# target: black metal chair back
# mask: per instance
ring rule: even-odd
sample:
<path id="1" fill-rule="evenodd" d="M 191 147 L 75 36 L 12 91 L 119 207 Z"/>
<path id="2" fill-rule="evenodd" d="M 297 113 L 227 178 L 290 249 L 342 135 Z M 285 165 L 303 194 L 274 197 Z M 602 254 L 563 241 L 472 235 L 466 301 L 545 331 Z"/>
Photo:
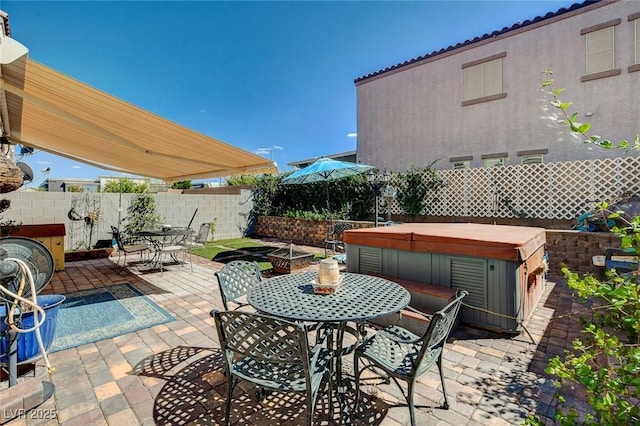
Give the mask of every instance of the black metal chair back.
<path id="1" fill-rule="evenodd" d="M 227 393 L 225 425 L 230 423 L 233 390 L 240 379 L 248 381 L 264 388 L 287 392 L 304 393 L 306 398 L 306 423 L 311 425 L 316 401 L 325 371 L 330 370 L 331 364 L 331 352 L 319 344 L 310 349 L 305 327 L 301 324 L 262 314 L 237 311 L 213 311 L 220 344 L 226 363 Z"/>
<path id="2" fill-rule="evenodd" d="M 352 223 L 346 222 L 334 222 L 331 231 L 325 235 L 324 245 L 325 251 L 325 258 L 327 254 L 327 248 L 332 246 L 332 250 L 335 254 L 338 247 L 344 249 L 343 237 L 343 233 L 347 230 L 353 229 L 354 227 Z"/>
<path id="3" fill-rule="evenodd" d="M 408 389 L 405 395 L 410 411 L 411 424 L 415 426 L 415 410 L 413 396 L 416 380 L 430 369 L 436 363 L 439 370 L 444 398 L 443 409 L 449 408 L 442 366 L 442 358 L 445 343 L 456 321 L 463 299 L 469 292 L 460 290 L 454 300 L 433 315 L 423 315 L 431 320 L 424 335 L 419 336 L 402 327 L 395 325 L 380 330 L 356 349 L 354 356 L 354 364 L 356 387 L 356 404 L 358 404 L 360 375 L 365 369 L 376 369 L 380 370 L 393 379 L 401 390 L 399 379 L 408 383 Z M 361 368 L 360 363 L 364 364 Z"/>
<path id="4" fill-rule="evenodd" d="M 141 256 L 145 253 L 149 251 L 149 246 L 146 244 L 133 244 L 127 245 L 122 241 L 122 237 L 119 229 L 111 225 L 112 235 L 116 242 L 118 251 L 118 257 L 116 261 L 115 267 L 120 266 L 120 272 L 127 266 L 127 254 L 140 254 Z M 120 265 L 120 259 L 122 255 L 123 261 L 122 265 Z"/>
<path id="5" fill-rule="evenodd" d="M 258 284 L 262 281 L 262 276 L 258 264 L 253 261 L 244 261 L 238 260 L 229 262 L 219 271 L 215 273 L 218 280 L 221 296 L 225 310 L 230 310 L 229 306 L 229 302 L 235 303 L 239 307 L 248 305 L 248 303 L 236 300 L 246 295 L 251 287 Z"/>

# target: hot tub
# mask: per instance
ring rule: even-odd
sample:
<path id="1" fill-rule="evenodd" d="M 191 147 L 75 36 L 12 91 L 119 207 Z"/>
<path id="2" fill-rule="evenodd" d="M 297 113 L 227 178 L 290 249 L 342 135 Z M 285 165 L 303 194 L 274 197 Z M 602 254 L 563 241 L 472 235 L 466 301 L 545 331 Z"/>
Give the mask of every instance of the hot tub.
<path id="1" fill-rule="evenodd" d="M 409 223 L 395 226 L 352 230 L 345 231 L 344 238 L 347 257 L 347 271 L 351 272 L 392 276 L 450 288 L 467 290 L 469 294 L 463 302 L 467 305 L 462 308 L 461 319 L 465 323 L 500 332 L 519 333 L 522 327 L 530 318 L 544 290 L 545 278 L 544 246 L 547 239 L 544 228 L 462 223 Z"/>

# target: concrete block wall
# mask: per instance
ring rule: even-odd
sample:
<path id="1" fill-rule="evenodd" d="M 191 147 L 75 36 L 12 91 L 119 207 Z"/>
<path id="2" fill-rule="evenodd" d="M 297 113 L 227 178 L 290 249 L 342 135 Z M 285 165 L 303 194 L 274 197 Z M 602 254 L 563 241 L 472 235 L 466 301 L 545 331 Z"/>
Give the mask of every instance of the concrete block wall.
<path id="1" fill-rule="evenodd" d="M 216 222 L 215 233 L 209 238 L 218 239 L 236 238 L 253 233 L 250 215 L 253 205 L 252 190 L 243 189 L 232 193 L 210 194 L 192 194 L 158 193 L 153 195 L 163 222 L 176 226 L 187 226 L 197 207 L 198 211 L 191 227 L 197 230 L 202 223 Z M 3 220 L 13 220 L 27 224 L 40 224 L 63 223 L 66 229 L 65 249 L 73 249 L 81 241 L 88 231 L 88 226 L 82 221 L 72 221 L 68 215 L 73 203 L 74 198 L 84 197 L 87 193 L 65 193 L 26 191 L 16 191 L 0 195 L 0 198 L 10 199 L 11 207 L 0 215 Z M 111 225 L 117 225 L 119 213 L 123 219 L 126 215 L 126 210 L 135 194 L 99 193 L 88 193 L 91 198 L 100 206 L 100 218 L 95 226 L 96 228 L 92 242 L 102 239 L 111 239 Z"/>

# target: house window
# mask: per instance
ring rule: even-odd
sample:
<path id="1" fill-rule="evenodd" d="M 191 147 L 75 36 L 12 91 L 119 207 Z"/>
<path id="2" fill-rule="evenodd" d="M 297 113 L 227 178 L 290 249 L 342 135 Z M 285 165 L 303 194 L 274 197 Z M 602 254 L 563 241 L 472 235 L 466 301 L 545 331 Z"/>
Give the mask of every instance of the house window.
<path id="1" fill-rule="evenodd" d="M 526 164 L 536 164 L 543 163 L 544 155 L 548 153 L 548 149 L 545 148 L 541 149 L 536 149 L 520 151 L 517 152 L 517 155 L 520 159 L 521 164 L 525 165 Z"/>
<path id="2" fill-rule="evenodd" d="M 483 161 L 485 167 L 487 168 L 499 166 L 503 166 L 507 164 L 508 152 L 504 152 L 501 153 L 485 154 L 480 157 Z"/>
<path id="3" fill-rule="evenodd" d="M 504 166 L 506 163 L 506 158 L 502 157 L 504 158 L 497 158 L 485 159 L 484 162 L 484 166 L 487 168 L 495 167 L 500 166 Z"/>
<path id="4" fill-rule="evenodd" d="M 463 106 L 507 97 L 503 92 L 503 80 L 502 75 L 503 59 L 507 53 L 502 53 L 481 60 L 475 61 L 462 65 L 463 71 Z"/>
<path id="5" fill-rule="evenodd" d="M 534 155 L 526 155 L 521 157 L 521 163 L 522 165 L 533 164 L 538 164 L 543 163 L 543 155 L 541 154 L 538 154 Z"/>
<path id="6" fill-rule="evenodd" d="M 593 74 L 614 69 L 614 27 L 609 27 L 586 34 L 586 74 Z"/>
<path id="7" fill-rule="evenodd" d="M 451 163 L 453 169 L 461 169 L 470 168 L 470 162 L 473 158 L 473 156 L 462 156 L 460 157 L 453 157 L 449 158 L 450 163 Z"/>
<path id="8" fill-rule="evenodd" d="M 581 30 L 581 35 L 585 35 L 585 59 L 586 65 L 585 67 L 586 75 L 580 78 L 582 82 L 620 74 L 620 69 L 615 69 L 615 56 L 614 52 L 615 38 L 615 26 L 620 24 L 621 20 L 617 19 L 587 28 Z"/>

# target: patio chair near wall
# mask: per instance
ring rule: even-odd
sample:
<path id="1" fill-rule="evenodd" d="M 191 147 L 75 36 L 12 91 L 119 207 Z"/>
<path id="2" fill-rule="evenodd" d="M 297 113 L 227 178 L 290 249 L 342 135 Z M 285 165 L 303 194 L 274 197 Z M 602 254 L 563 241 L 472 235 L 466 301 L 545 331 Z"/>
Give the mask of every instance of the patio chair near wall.
<path id="1" fill-rule="evenodd" d="M 343 232 L 347 230 L 353 229 L 353 224 L 345 222 L 337 222 L 332 224 L 332 228 L 330 232 L 325 234 L 324 244 L 325 254 L 325 259 L 327 255 L 327 250 L 330 246 L 334 254 L 339 247 L 344 252 Z"/>
<path id="2" fill-rule="evenodd" d="M 197 234 L 194 235 L 193 239 L 186 242 L 186 245 L 191 248 L 198 247 L 204 247 L 208 239 L 210 231 L 210 225 L 207 223 L 203 223 L 200 227 Z"/>
<path id="3" fill-rule="evenodd" d="M 163 266 L 162 257 L 169 256 L 174 261 L 184 265 L 187 255 L 189 256 L 189 261 L 192 273 L 193 271 L 193 267 L 190 247 L 188 242 L 191 237 L 190 233 L 189 234 L 179 235 L 170 240 L 162 240 L 159 246 L 159 253 L 160 259 L 159 263 L 161 275 L 163 272 Z M 182 261 L 177 257 L 182 253 Z"/>
<path id="4" fill-rule="evenodd" d="M 444 400 L 443 408 L 448 410 L 449 406 L 446 391 L 442 363 L 444 346 L 456 320 L 463 299 L 468 293 L 464 291 L 459 291 L 454 300 L 433 315 L 423 315 L 429 318 L 430 322 L 426 332 L 421 336 L 417 335 L 402 327 L 395 325 L 382 329 L 366 340 L 356 348 L 354 355 L 354 365 L 356 388 L 356 412 L 359 399 L 361 373 L 367 369 L 377 369 L 382 371 L 395 382 L 402 391 L 399 381 L 407 382 L 407 394 L 403 393 L 409 407 L 410 413 L 411 425 L 415 426 L 415 410 L 413 398 L 414 389 L 417 379 L 431 369 L 432 365 L 437 364 L 440 375 Z"/>
<path id="5" fill-rule="evenodd" d="M 320 343 L 310 348 L 305 327 L 301 324 L 262 314 L 237 311 L 213 312 L 220 344 L 226 364 L 227 390 L 225 425 L 230 425 L 232 399 L 234 388 L 240 380 L 245 380 L 267 390 L 304 394 L 306 402 L 306 424 L 311 425 L 318 395 L 326 372 L 332 372 L 332 353 Z M 331 401 L 332 391 L 331 381 L 329 379 L 329 401 Z"/>
<path id="6" fill-rule="evenodd" d="M 143 243 L 137 244 L 124 244 L 121 234 L 116 226 L 111 226 L 112 234 L 116 242 L 118 251 L 118 257 L 115 266 L 116 269 L 119 265 L 120 267 L 119 272 L 127 267 L 127 254 L 139 254 L 141 257 L 150 252 L 150 249 L 148 245 Z M 120 266 L 120 262 L 121 257 L 123 258 L 123 262 Z"/>
<path id="7" fill-rule="evenodd" d="M 249 290 L 252 286 L 257 285 L 262 281 L 262 276 L 258 264 L 253 261 L 246 261 L 238 260 L 227 263 L 221 270 L 216 272 L 223 304 L 225 310 L 231 310 L 229 301 L 236 305 L 235 310 L 249 305 L 246 301 L 246 296 Z"/>

